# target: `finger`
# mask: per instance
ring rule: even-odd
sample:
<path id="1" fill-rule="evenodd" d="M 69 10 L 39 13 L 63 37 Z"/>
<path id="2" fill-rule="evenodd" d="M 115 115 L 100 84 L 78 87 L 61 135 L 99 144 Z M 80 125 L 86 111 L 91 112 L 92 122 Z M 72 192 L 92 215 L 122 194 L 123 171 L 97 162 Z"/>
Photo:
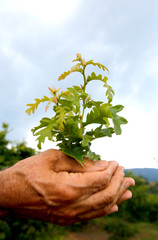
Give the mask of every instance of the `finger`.
<path id="1" fill-rule="evenodd" d="M 61 151 L 57 150 L 56 150 L 52 153 L 55 155 L 55 159 L 56 159 L 53 163 L 53 170 L 57 172 L 65 171 L 70 172 L 89 172 L 105 170 L 106 169 L 108 165 L 107 161 L 101 160 L 97 161 L 87 160 L 89 159 L 84 159 L 83 165 L 82 165 L 73 158 L 69 156 L 68 156 Z"/>
<path id="2" fill-rule="evenodd" d="M 119 204 L 124 201 L 129 199 L 133 196 L 132 195 L 131 191 L 127 190 L 126 190 L 117 202 L 118 203 L 116 204 L 115 204 L 111 207 L 108 206 L 98 210 L 95 210 L 89 213 L 89 212 L 85 214 L 83 214 L 80 216 L 81 220 L 89 220 L 91 219 L 100 217 L 114 213 L 118 211 L 118 206 L 117 204 Z M 131 185 L 131 184 L 133 185 L 134 183 L 130 183 L 130 187 Z"/>
<path id="3" fill-rule="evenodd" d="M 118 205 L 114 204 L 111 208 L 107 210 L 106 215 L 112 214 L 113 213 L 118 212 Z"/>
<path id="4" fill-rule="evenodd" d="M 117 202 L 118 203 L 116 204 L 114 204 L 111 208 L 107 208 L 107 207 L 102 209 L 98 211 L 98 210 L 93 211 L 90 213 L 88 213 L 81 215 L 81 218 L 87 220 L 94 218 L 96 218 L 100 217 L 114 213 L 118 211 L 118 205 L 116 205 L 122 203 L 122 202 L 131 198 L 132 198 L 132 192 L 128 190 L 126 190 Z"/>
<path id="5" fill-rule="evenodd" d="M 118 163 L 114 161 L 110 161 L 106 170 L 102 171 L 94 172 L 74 173 L 71 173 L 67 174 L 66 178 L 64 181 L 64 183 L 70 187 L 70 182 L 71 184 L 71 188 L 78 193 L 77 197 L 81 198 L 79 199 L 81 200 L 85 199 L 95 193 L 103 189 L 109 185 L 111 179 L 115 172 L 118 167 Z M 62 173 L 63 172 L 57 174 L 59 174 L 59 178 Z"/>
<path id="6" fill-rule="evenodd" d="M 126 190 L 119 199 L 118 198 L 117 204 L 119 204 L 127 200 L 132 198 L 132 192 L 130 190 Z"/>
<path id="7" fill-rule="evenodd" d="M 94 210 L 106 207 L 106 206 L 110 206 L 114 201 L 117 195 L 122 183 L 124 174 L 124 168 L 122 167 L 118 167 L 115 172 L 111 179 L 110 183 L 109 183 L 108 187 L 92 195 L 87 199 L 86 198 L 85 204 L 87 209 Z"/>
<path id="8" fill-rule="evenodd" d="M 91 219 L 102 217 L 113 213 L 118 211 L 118 206 L 115 204 L 112 208 L 108 209 L 107 207 L 101 208 L 103 209 L 95 210 L 94 211 L 84 214 L 80 215 L 79 218 L 80 221 L 87 221 Z"/>
<path id="9" fill-rule="evenodd" d="M 133 178 L 128 177 L 124 177 L 124 178 L 118 193 L 116 196 L 115 200 L 114 201 L 115 203 L 121 200 L 121 201 L 125 199 L 123 198 L 129 197 L 133 197 L 130 195 L 132 194 L 128 192 L 130 192 L 129 190 L 126 194 L 127 188 L 131 187 L 135 185 L 135 182 Z"/>
<path id="10" fill-rule="evenodd" d="M 129 187 L 133 186 L 135 183 L 133 179 L 131 178 L 124 178 L 118 191 L 120 193 L 118 194 L 118 192 L 114 198 L 115 199 L 108 204 L 107 202 L 109 201 L 106 201 L 106 206 L 101 208 L 101 209 L 92 210 L 92 212 L 89 208 L 89 212 L 87 207 L 87 212 L 84 213 L 79 217 L 83 218 L 87 218 L 87 220 L 92 218 L 104 216 L 115 212 L 118 211 L 118 207 L 117 204 L 121 203 L 121 202 L 126 200 L 130 198 L 131 196 L 131 192 L 129 190 L 125 190 Z M 117 196 L 119 196 L 119 194 L 122 194 L 120 198 Z M 119 200 L 117 199 L 119 198 Z"/>

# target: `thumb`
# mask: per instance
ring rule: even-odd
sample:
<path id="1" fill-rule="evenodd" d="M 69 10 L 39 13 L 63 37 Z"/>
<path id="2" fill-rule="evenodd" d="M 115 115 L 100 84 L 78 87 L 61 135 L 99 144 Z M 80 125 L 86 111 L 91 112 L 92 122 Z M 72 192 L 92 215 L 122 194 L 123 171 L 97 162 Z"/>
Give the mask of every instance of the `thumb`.
<path id="1" fill-rule="evenodd" d="M 83 166 L 73 158 L 63 153 L 62 151 L 58 150 L 54 150 L 54 154 L 56 155 L 55 159 L 53 166 L 53 170 L 57 172 L 65 171 L 70 172 L 92 172 L 105 170 L 108 166 L 108 162 L 103 160 L 95 161 L 90 160 L 86 159 L 84 159 L 84 161 Z"/>

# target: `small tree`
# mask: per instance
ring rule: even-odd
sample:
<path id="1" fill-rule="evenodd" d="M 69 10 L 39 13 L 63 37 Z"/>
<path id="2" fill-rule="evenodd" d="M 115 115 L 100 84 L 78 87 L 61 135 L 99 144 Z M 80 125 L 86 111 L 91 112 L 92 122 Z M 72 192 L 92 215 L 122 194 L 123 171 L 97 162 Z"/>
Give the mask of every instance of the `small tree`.
<path id="1" fill-rule="evenodd" d="M 77 54 L 77 58 L 72 62 L 79 62 L 68 71 L 59 76 L 58 80 L 63 80 L 69 75 L 74 72 L 78 72 L 82 75 L 83 83 L 79 85 L 68 87 L 66 91 L 60 91 L 60 88 L 54 89 L 49 88 L 51 97 L 44 96 L 42 99 L 36 98 L 34 103 L 26 105 L 29 107 L 25 112 L 29 115 L 37 109 L 40 103 L 47 102 L 46 109 L 47 110 L 51 102 L 53 105 L 54 116 L 50 118 L 43 117 L 40 121 L 40 125 L 32 129 L 34 136 L 37 136 L 38 148 L 41 149 L 41 143 L 44 143 L 45 138 L 56 142 L 59 147 L 63 152 L 77 160 L 82 164 L 83 162 L 83 158 L 96 159 L 100 159 L 100 156 L 90 150 L 92 140 L 106 136 L 111 137 L 113 133 L 121 134 L 121 124 L 126 124 L 128 120 L 116 114 L 123 109 L 122 105 L 113 106 L 112 103 L 114 92 L 111 86 L 107 84 L 108 79 L 106 76 L 98 75 L 94 72 L 87 76 L 85 72 L 87 66 L 91 65 L 99 68 L 104 71 L 109 71 L 106 67 L 99 63 L 95 63 L 92 59 L 86 62 L 81 56 L 81 54 Z M 106 102 L 98 101 L 93 100 L 91 96 L 86 92 L 86 88 L 89 83 L 95 80 L 103 82 L 103 86 L 106 90 L 105 92 L 107 100 Z M 88 131 L 86 127 L 92 124 L 97 124 L 97 127 Z"/>

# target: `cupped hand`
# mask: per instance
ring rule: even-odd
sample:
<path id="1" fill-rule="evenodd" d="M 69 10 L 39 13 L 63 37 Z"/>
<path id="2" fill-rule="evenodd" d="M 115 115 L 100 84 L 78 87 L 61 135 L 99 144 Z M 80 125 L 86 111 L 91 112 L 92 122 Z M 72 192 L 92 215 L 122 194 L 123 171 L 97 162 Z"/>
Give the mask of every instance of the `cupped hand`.
<path id="1" fill-rule="evenodd" d="M 129 187 L 134 185 L 134 179 L 124 177 L 123 167 L 119 167 L 117 162 L 113 161 L 108 162 L 104 161 L 96 161 L 96 162 L 85 160 L 85 166 L 84 168 L 78 163 L 60 151 L 58 150 L 48 150 L 44 152 L 31 157 L 24 160 L 20 161 L 12 167 L 0 172 L 0 208 L 4 211 L 9 211 L 10 214 L 22 217 L 41 220 L 63 225 L 68 225 L 80 221 L 86 221 L 93 218 L 103 216 L 111 213 L 117 211 L 119 203 L 128 199 L 131 198 L 131 193 L 128 189 Z"/>

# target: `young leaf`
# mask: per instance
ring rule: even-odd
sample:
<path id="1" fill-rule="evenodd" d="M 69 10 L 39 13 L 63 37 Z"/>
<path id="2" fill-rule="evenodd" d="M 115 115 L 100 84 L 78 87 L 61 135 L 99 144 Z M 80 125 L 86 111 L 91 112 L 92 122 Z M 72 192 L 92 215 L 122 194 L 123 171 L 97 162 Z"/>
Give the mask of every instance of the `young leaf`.
<path id="1" fill-rule="evenodd" d="M 107 83 L 108 78 L 106 76 L 104 77 L 103 78 L 101 74 L 97 75 L 93 72 L 92 72 L 90 76 L 87 77 L 87 82 L 89 82 L 93 80 L 99 80 L 105 83 Z"/>
<path id="2" fill-rule="evenodd" d="M 90 111 L 91 112 L 87 114 L 86 122 L 83 123 L 84 126 L 88 125 L 93 123 L 106 124 L 105 120 L 104 119 L 105 115 L 102 115 L 101 111 L 97 108 L 96 107 L 92 107 L 94 108 Z"/>
<path id="3" fill-rule="evenodd" d="M 39 129 L 45 127 L 49 124 L 50 124 L 51 120 L 52 122 L 54 121 L 49 118 L 45 118 L 47 117 L 43 118 L 40 120 L 40 125 L 36 127 L 35 127 L 31 130 L 33 133 L 33 134 Z"/>
<path id="4" fill-rule="evenodd" d="M 93 60 L 89 60 L 91 61 L 86 62 L 86 65 L 92 64 L 90 65 L 96 66 L 103 70 L 103 71 L 107 70 L 109 72 L 108 68 L 103 65 L 99 63 L 94 63 Z"/>
<path id="5" fill-rule="evenodd" d="M 106 94 L 107 98 L 109 103 L 111 103 L 113 99 L 114 92 L 111 86 L 106 84 L 103 85 L 106 87 L 107 87 Z"/>
<path id="6" fill-rule="evenodd" d="M 102 128 L 102 125 L 100 125 L 100 126 L 93 130 L 86 132 L 86 135 L 91 136 L 91 140 L 94 140 L 98 138 L 105 137 L 105 136 L 112 137 L 113 132 L 114 134 L 114 129 L 112 127 L 108 128 Z"/>
<path id="7" fill-rule="evenodd" d="M 58 145 L 62 151 L 63 152 L 68 155 L 75 159 L 82 165 L 83 165 L 84 160 L 84 156 L 85 156 L 87 152 L 85 148 L 80 145 L 76 144 L 70 146 L 72 147 L 67 148 L 64 144 L 63 142 L 61 143 L 58 144 Z"/>
<path id="8" fill-rule="evenodd" d="M 95 107 L 92 107 L 94 108 L 90 111 L 91 112 L 87 114 L 86 122 L 83 123 L 84 127 L 85 126 L 89 124 L 96 123 L 101 124 L 105 124 L 110 123 L 106 121 L 106 118 L 112 118 L 112 117 L 109 107 L 111 106 L 107 103 L 101 105 L 99 104 L 103 102 L 94 102 Z"/>
<path id="9" fill-rule="evenodd" d="M 71 141 L 75 141 L 75 139 L 79 139 L 82 140 L 82 130 L 83 129 L 79 128 L 80 119 L 79 121 L 78 116 L 73 116 L 69 117 L 66 121 L 64 129 L 64 133 L 65 137 L 71 139 Z"/>
<path id="10" fill-rule="evenodd" d="M 66 113 L 65 108 L 60 106 L 58 108 L 57 106 L 56 113 L 56 122 L 58 125 L 59 130 L 62 131 L 64 130 L 65 119 L 66 115 L 65 116 Z"/>
<path id="11" fill-rule="evenodd" d="M 77 114 L 79 112 L 80 106 L 79 94 L 75 88 L 66 88 L 70 91 L 66 91 L 65 93 L 62 93 L 61 97 L 65 99 L 70 102 L 70 105 L 74 105 L 76 107 L 75 110 L 76 108 L 75 113 Z"/>
<path id="12" fill-rule="evenodd" d="M 97 154 L 96 153 L 91 151 L 90 149 L 87 153 L 88 154 L 84 157 L 92 160 L 101 160 L 101 156 Z"/>
<path id="13" fill-rule="evenodd" d="M 31 113 L 34 113 L 36 109 L 37 109 L 39 104 L 46 101 L 51 101 L 49 100 L 51 99 L 46 96 L 45 95 L 42 99 L 38 99 L 38 98 L 35 99 L 35 103 L 31 104 L 29 104 L 25 105 L 30 107 L 25 111 L 29 116 Z"/>
<path id="14" fill-rule="evenodd" d="M 58 77 L 58 80 L 62 80 L 66 78 L 71 72 L 72 71 L 69 71 L 65 72 Z"/>
<path id="15" fill-rule="evenodd" d="M 118 112 L 122 111 L 124 107 L 125 106 L 120 105 L 116 105 L 111 107 L 110 108 L 111 114 L 114 115 Z"/>
<path id="16" fill-rule="evenodd" d="M 86 134 L 83 136 L 82 145 L 82 146 L 86 147 L 84 146 L 89 146 L 89 144 L 93 139 L 94 138 L 90 135 Z"/>
<path id="17" fill-rule="evenodd" d="M 58 79 L 59 81 L 64 79 L 73 72 L 81 72 L 82 74 L 83 70 L 81 67 L 81 64 L 77 63 L 79 64 L 77 64 L 71 68 L 72 69 L 68 71 L 63 73 L 63 74 L 60 75 Z"/>
<path id="18" fill-rule="evenodd" d="M 36 140 L 38 141 L 38 145 L 37 145 L 40 150 L 41 148 L 41 143 L 44 143 L 46 137 L 47 138 L 50 140 L 52 140 L 52 124 L 50 124 L 48 125 L 41 130 L 34 134 L 34 136 L 38 136 L 38 138 Z"/>
<path id="19" fill-rule="evenodd" d="M 126 119 L 117 115 L 115 115 L 113 119 L 114 127 L 114 128 L 116 135 L 120 135 L 122 131 L 121 130 L 121 126 L 119 125 L 128 123 Z"/>

